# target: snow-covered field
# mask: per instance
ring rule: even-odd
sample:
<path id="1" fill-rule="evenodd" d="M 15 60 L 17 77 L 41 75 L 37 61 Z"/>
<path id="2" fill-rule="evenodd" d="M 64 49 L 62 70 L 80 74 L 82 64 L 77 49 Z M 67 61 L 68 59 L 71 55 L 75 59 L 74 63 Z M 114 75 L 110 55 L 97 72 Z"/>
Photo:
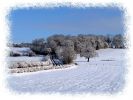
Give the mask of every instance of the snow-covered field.
<path id="1" fill-rule="evenodd" d="M 40 61 L 44 59 L 44 56 L 42 55 L 38 55 L 36 56 L 31 57 L 27 56 L 24 56 L 12 57 L 11 56 L 7 57 L 7 61 L 10 63 L 15 62 L 27 61 L 25 62 L 30 61 Z M 26 52 L 32 51 L 30 48 L 26 47 L 21 47 L 23 48 L 17 47 L 10 47 L 9 51 L 18 52 L 22 54 Z"/>
<path id="2" fill-rule="evenodd" d="M 24 56 L 21 56 L 17 57 L 7 57 L 7 61 L 10 62 L 14 62 L 27 61 L 39 61 L 43 60 L 43 56 L 38 56 L 32 57 Z"/>
<path id="3" fill-rule="evenodd" d="M 17 51 L 21 52 L 28 51 L 31 49 L 27 47 L 21 47 L 23 48 L 17 47 L 10 47 L 10 50 L 13 51 Z"/>
<path id="4" fill-rule="evenodd" d="M 82 57 L 82 58 L 78 56 L 76 60 L 75 61 L 78 65 L 77 67 L 69 68 L 61 70 L 42 71 L 38 72 L 27 73 L 19 74 L 9 74 L 7 79 L 9 87 L 17 92 L 22 92 L 39 93 L 37 92 L 44 93 L 52 93 L 56 92 L 63 93 L 115 93 L 122 90 L 124 86 L 125 80 L 124 81 L 125 73 L 125 59 L 124 57 L 126 50 L 122 49 L 105 49 L 101 50 L 98 50 L 99 56 L 94 58 L 91 58 L 89 63 L 88 61 L 87 63 L 87 59 L 86 59 Z"/>

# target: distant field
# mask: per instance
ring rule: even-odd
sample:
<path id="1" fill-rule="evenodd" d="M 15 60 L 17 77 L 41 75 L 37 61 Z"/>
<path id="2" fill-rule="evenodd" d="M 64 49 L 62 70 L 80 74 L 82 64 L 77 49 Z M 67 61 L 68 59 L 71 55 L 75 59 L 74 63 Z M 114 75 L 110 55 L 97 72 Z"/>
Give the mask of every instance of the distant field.
<path id="1" fill-rule="evenodd" d="M 43 58 L 43 56 L 30 57 L 25 56 L 22 56 L 18 57 L 7 57 L 7 61 L 12 62 L 17 61 L 15 62 L 24 61 L 41 61 Z"/>
<path id="2" fill-rule="evenodd" d="M 44 58 L 43 57 L 42 55 L 38 56 L 40 55 L 36 56 L 30 57 L 27 56 L 23 56 L 13 57 L 7 57 L 7 61 L 9 62 L 13 62 L 26 61 L 40 61 Z M 21 48 L 17 47 L 12 47 L 12 49 L 11 47 L 9 51 L 18 52 L 23 53 L 27 51 L 30 51 L 30 48 L 24 48 L 26 47 Z"/>

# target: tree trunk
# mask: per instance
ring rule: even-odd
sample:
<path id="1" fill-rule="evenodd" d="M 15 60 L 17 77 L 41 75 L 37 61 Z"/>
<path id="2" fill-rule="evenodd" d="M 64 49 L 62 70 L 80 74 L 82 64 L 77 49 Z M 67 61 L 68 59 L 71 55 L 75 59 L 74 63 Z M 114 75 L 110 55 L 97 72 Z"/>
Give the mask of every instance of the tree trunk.
<path id="1" fill-rule="evenodd" d="M 89 63 L 89 59 L 88 57 L 88 61 Z"/>

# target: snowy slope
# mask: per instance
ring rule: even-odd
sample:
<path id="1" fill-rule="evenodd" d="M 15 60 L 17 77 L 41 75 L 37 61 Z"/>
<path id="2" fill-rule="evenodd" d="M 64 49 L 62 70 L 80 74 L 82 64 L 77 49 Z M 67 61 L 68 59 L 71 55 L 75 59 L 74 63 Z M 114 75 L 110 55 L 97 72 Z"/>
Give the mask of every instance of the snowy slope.
<path id="1" fill-rule="evenodd" d="M 124 58 L 125 50 L 123 49 L 105 49 L 101 50 L 98 50 L 99 56 L 94 58 L 90 59 L 90 63 L 86 62 L 88 60 L 83 57 L 82 58 L 78 56 L 76 60 L 74 61 L 79 64 L 78 65 L 77 67 L 68 69 L 52 71 L 43 71 L 31 73 L 21 74 L 18 75 L 18 74 L 9 75 L 8 79 L 9 87 L 14 90 L 18 92 L 29 92 L 31 93 L 38 92 L 36 93 L 41 92 L 41 93 L 46 92 L 53 93 L 51 92 L 70 93 L 85 93 L 83 92 L 89 93 L 87 92 L 96 93 L 114 93 L 119 91 L 123 88 L 124 84 L 124 72 L 125 74 Z"/>

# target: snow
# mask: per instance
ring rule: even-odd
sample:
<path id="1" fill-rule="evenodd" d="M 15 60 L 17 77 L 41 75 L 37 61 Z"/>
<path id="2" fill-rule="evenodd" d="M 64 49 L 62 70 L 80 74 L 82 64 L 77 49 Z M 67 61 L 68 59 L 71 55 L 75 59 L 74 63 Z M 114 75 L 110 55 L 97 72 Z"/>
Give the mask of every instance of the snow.
<path id="1" fill-rule="evenodd" d="M 44 59 L 44 56 L 42 55 L 39 55 L 31 57 L 27 56 L 23 56 L 13 57 L 9 56 L 11 57 L 7 57 L 7 61 L 9 62 L 13 62 L 26 61 L 40 61 Z M 28 52 L 32 51 L 30 48 L 26 47 L 21 47 L 23 48 L 17 47 L 10 47 L 9 51 L 18 52 L 22 54 L 26 52 Z"/>
<path id="2" fill-rule="evenodd" d="M 39 93 L 37 92 L 44 93 L 52 93 L 56 92 L 63 93 L 115 93 L 119 92 L 123 89 L 125 81 L 124 79 L 125 75 L 125 56 L 124 58 L 125 52 L 127 50 L 121 49 L 102 49 L 97 51 L 99 54 L 99 56 L 95 57 L 90 59 L 90 62 L 87 62 L 87 59 L 78 55 L 77 59 L 75 61 L 78 65 L 77 67 L 64 69 L 62 70 L 48 71 L 44 71 L 22 74 L 9 74 L 7 80 L 8 80 L 8 84 L 10 88 L 17 92 L 22 92 Z"/>
<path id="3" fill-rule="evenodd" d="M 7 57 L 7 61 L 9 62 L 13 62 L 26 61 L 26 62 L 31 61 L 39 61 L 43 60 L 44 57 L 42 56 L 36 56 L 32 57 L 24 56 L 20 56 L 18 57 Z"/>
<path id="4" fill-rule="evenodd" d="M 30 51 L 31 49 L 27 47 L 21 47 L 23 48 L 17 47 L 11 47 L 10 50 L 13 51 L 17 51 L 21 52 L 26 51 Z"/>

